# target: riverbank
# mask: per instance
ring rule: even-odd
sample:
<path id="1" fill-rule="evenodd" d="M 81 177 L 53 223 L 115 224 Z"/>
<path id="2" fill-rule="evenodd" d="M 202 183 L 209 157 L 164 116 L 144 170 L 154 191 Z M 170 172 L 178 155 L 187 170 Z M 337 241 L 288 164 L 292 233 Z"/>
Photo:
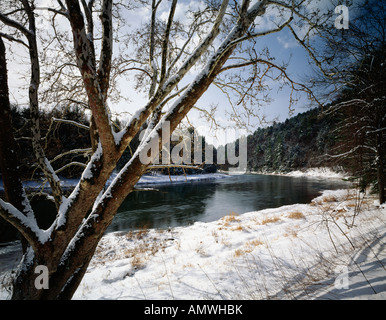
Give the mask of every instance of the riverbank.
<path id="1" fill-rule="evenodd" d="M 228 177 L 229 175 L 225 173 L 211 173 L 209 174 L 200 174 L 178 175 L 147 174 L 143 175 L 138 182 L 135 187 L 138 188 L 149 186 L 163 185 L 173 183 L 175 184 L 180 183 L 192 182 L 201 181 L 208 181 L 212 180 L 221 179 Z M 24 181 L 23 184 L 26 189 L 32 191 L 40 192 L 40 191 L 48 188 L 46 183 L 42 181 L 32 180 L 34 181 Z M 60 178 L 62 188 L 69 191 L 76 187 L 80 179 Z M 113 173 L 106 183 L 108 186 L 113 180 L 117 174 Z M 0 193 L 4 193 L 4 188 L 2 180 L 0 178 Z"/>
<path id="2" fill-rule="evenodd" d="M 289 172 L 263 172 L 265 171 L 259 172 L 248 172 L 254 174 L 277 175 L 283 176 L 298 177 L 307 177 L 323 179 L 339 179 L 346 180 L 350 178 L 350 175 L 342 169 L 340 168 L 336 170 L 326 167 L 317 167 L 313 168 L 310 168 L 302 170 L 297 170 Z"/>
<path id="3" fill-rule="evenodd" d="M 230 176 L 228 171 L 219 171 L 216 173 L 176 175 L 164 175 L 156 173 L 152 174 L 151 173 L 143 175 L 138 182 L 136 186 L 137 187 L 152 185 L 161 185 L 172 183 L 180 183 L 200 181 L 220 179 L 225 178 Z M 286 173 L 278 172 L 259 172 L 247 171 L 233 172 L 234 175 L 250 174 L 277 175 L 297 177 L 331 178 L 338 179 L 348 179 L 348 174 L 342 171 L 335 171 L 329 168 L 322 167 L 318 168 L 311 168 L 303 170 L 298 170 Z M 34 180 L 30 181 L 24 181 L 23 184 L 26 189 L 40 191 L 47 187 L 47 183 L 43 181 Z M 74 188 L 80 180 L 60 177 L 61 185 L 64 190 L 69 190 Z M 109 180 L 107 181 L 107 185 L 109 185 L 115 177 L 117 173 L 113 173 Z M 4 192 L 3 182 L 0 178 L 0 192 Z"/>
<path id="4" fill-rule="evenodd" d="M 378 204 L 374 197 L 359 195 L 353 190 L 325 191 L 309 204 L 302 205 L 298 204 L 237 215 L 228 215 L 217 221 L 209 223 L 197 223 L 188 227 L 179 227 L 164 231 L 152 229 L 135 232 L 107 234 L 102 240 L 83 280 L 75 295 L 76 299 L 265 299 L 386 299 L 386 254 L 385 250 L 386 218 L 386 207 Z M 358 205 L 362 209 L 358 215 Z"/>
<path id="5" fill-rule="evenodd" d="M 386 205 L 380 206 L 375 197 L 358 193 L 354 190 L 324 191 L 309 204 L 296 204 L 246 213 L 241 215 L 231 214 L 213 222 L 197 222 L 187 227 L 175 227 L 168 230 L 144 229 L 138 231 L 109 233 L 102 238 L 85 276 L 73 299 L 161 299 L 333 299 L 386 299 L 386 252 L 385 248 L 386 222 Z M 0 299 L 8 299 L 9 293 L 5 288 L 9 268 L 5 264 L 16 266 L 18 250 L 16 242 L 1 262 L 0 283 L 4 285 L 0 292 Z"/>

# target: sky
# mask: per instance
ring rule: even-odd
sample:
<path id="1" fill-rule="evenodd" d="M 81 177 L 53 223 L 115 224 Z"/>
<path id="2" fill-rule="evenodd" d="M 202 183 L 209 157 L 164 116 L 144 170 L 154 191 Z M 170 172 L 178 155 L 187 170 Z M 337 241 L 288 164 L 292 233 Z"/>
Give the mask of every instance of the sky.
<path id="1" fill-rule="evenodd" d="M 304 80 L 305 77 L 310 75 L 310 68 L 309 59 L 304 49 L 298 44 L 291 34 L 289 30 L 285 28 L 281 31 L 258 39 L 257 46 L 259 48 L 268 47 L 272 55 L 276 57 L 276 61 L 290 61 L 287 71 L 290 76 L 296 81 Z M 268 121 L 283 121 L 289 117 L 305 111 L 309 108 L 309 102 L 304 94 L 298 103 L 293 106 L 293 113 L 289 113 L 289 87 L 281 91 L 277 91 L 278 84 L 271 80 L 268 85 L 272 88 L 270 96 L 272 102 L 259 109 L 258 115 L 261 117 L 265 116 Z M 12 53 L 12 58 L 9 62 L 9 77 L 11 96 L 11 100 L 20 104 L 25 104 L 27 95 L 27 86 L 24 85 L 20 86 L 20 83 L 28 83 L 21 79 L 21 74 L 25 74 L 25 70 L 29 68 L 28 64 L 21 64 L 18 56 L 26 56 L 26 49 L 15 48 Z M 212 85 L 206 93 L 202 96 L 197 104 L 198 108 L 206 108 L 213 104 L 218 104 L 218 111 L 215 115 L 215 119 L 220 125 L 227 126 L 233 126 L 227 117 L 226 113 L 230 108 L 227 97 Z M 123 113 L 128 111 L 132 113 L 146 103 L 145 99 L 131 88 L 132 84 L 122 80 L 119 84 L 124 94 L 130 98 L 131 102 L 111 103 L 109 106 L 114 113 Z M 199 133 L 207 136 L 211 136 L 209 123 L 204 123 L 197 112 L 193 110 L 189 113 L 188 117 L 190 121 L 195 127 L 199 127 Z M 149 17 L 149 11 L 143 8 L 139 8 L 132 12 L 127 18 L 127 20 L 131 26 L 136 27 L 144 17 Z M 266 30 L 273 26 L 272 21 L 276 20 L 275 12 L 269 12 L 266 20 L 260 22 L 256 28 L 262 30 Z M 184 0 L 179 2 L 175 16 L 176 19 L 184 19 L 185 10 L 192 1 L 186 1 Z M 170 5 L 168 1 L 164 1 L 159 10 L 162 13 L 161 18 L 166 20 L 168 6 Z M 249 127 L 249 133 L 262 125 L 258 119 L 253 119 Z M 41 8 L 52 6 L 52 0 L 41 0 L 37 2 Z M 314 7 L 324 8 L 329 0 L 321 0 L 313 2 Z M 229 142 L 223 140 L 219 143 Z M 221 137 L 221 133 L 216 136 Z M 41 10 L 42 14 L 45 10 Z M 40 23 L 44 23 L 43 19 Z M 125 117 L 128 117 L 127 112 Z"/>
<path id="2" fill-rule="evenodd" d="M 293 80 L 300 82 L 313 74 L 310 71 L 310 60 L 306 51 L 297 42 L 288 29 L 283 29 L 282 31 L 258 39 L 257 48 L 261 49 L 267 46 L 279 65 L 281 61 L 289 62 L 287 71 Z M 300 94 L 298 103 L 292 106 L 292 112 L 289 111 L 289 103 L 290 89 L 287 85 L 283 90 L 278 90 L 279 84 L 271 80 L 269 84 L 272 89 L 270 96 L 272 102 L 259 108 L 258 114 L 260 118 L 265 117 L 268 123 L 261 123 L 259 118 L 252 119 L 247 131 L 243 130 L 239 131 L 247 134 L 251 133 L 259 127 L 269 125 L 274 120 L 280 122 L 300 112 L 303 112 L 310 108 L 310 102 L 305 94 Z M 205 94 L 201 97 L 196 105 L 199 108 L 206 109 L 213 104 L 218 104 L 218 110 L 215 114 L 215 119 L 217 123 L 225 127 L 234 127 L 234 123 L 230 120 L 226 113 L 230 111 L 229 99 L 219 89 L 212 85 Z M 197 129 L 199 133 L 209 137 L 214 145 L 223 144 L 231 141 L 225 141 L 224 130 L 212 131 L 210 123 L 204 122 L 198 111 L 192 110 L 188 115 L 189 122 Z M 272 11 L 268 13 L 268 18 L 258 24 L 256 28 L 257 31 L 264 31 L 275 27 L 273 21 L 277 20 L 277 12 Z M 184 11 L 188 5 L 184 1 L 177 7 L 175 19 L 183 19 Z M 330 1 L 328 0 L 313 1 L 314 8 L 325 8 Z M 136 20 L 141 16 L 148 17 L 148 11 L 142 9 L 140 14 L 130 19 L 131 24 L 136 25 Z M 116 110 L 127 110 L 127 105 L 123 104 L 120 106 L 116 106 Z M 134 104 L 137 104 L 138 98 L 132 93 Z M 161 16 L 166 19 L 167 15 L 165 10 Z M 300 35 L 302 30 L 298 30 Z"/>

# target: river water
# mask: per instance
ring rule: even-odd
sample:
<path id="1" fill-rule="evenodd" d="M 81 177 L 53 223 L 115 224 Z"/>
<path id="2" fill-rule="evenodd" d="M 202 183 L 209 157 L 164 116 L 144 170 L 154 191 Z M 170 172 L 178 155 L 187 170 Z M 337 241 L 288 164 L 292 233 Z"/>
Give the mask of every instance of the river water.
<path id="1" fill-rule="evenodd" d="M 210 181 L 199 181 L 157 186 L 158 191 L 138 191 L 131 193 L 122 205 L 107 232 L 135 230 L 141 228 L 164 228 L 189 225 L 197 221 L 209 222 L 217 220 L 224 216 L 233 212 L 238 214 L 286 205 L 300 203 L 308 203 L 320 194 L 320 191 L 347 188 L 350 184 L 338 179 L 318 179 L 306 177 L 296 177 L 253 174 L 255 175 L 238 175 Z"/>

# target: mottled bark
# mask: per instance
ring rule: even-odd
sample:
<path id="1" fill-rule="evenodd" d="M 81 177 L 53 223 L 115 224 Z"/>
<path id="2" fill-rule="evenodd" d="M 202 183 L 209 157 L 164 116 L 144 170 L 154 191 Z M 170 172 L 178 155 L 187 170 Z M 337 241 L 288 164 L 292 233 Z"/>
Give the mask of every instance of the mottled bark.
<path id="1" fill-rule="evenodd" d="M 114 139 L 111 126 L 110 124 L 109 113 L 104 96 L 99 83 L 97 73 L 95 62 L 92 58 L 94 54 L 94 50 L 89 41 L 86 32 L 84 19 L 78 1 L 74 0 L 66 0 L 69 16 L 69 20 L 71 25 L 73 36 L 74 46 L 78 67 L 81 73 L 85 89 L 87 94 L 89 106 L 92 112 L 92 116 L 98 130 L 99 138 L 101 142 L 107 158 L 116 153 Z M 111 17 L 112 12 L 103 12 Z"/>

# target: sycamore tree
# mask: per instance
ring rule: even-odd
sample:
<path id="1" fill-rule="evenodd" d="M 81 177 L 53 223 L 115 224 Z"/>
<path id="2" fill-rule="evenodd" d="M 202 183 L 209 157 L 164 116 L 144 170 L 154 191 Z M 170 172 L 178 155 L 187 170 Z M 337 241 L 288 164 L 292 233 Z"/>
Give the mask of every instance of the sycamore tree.
<path id="1" fill-rule="evenodd" d="M 274 54 L 258 47 L 266 36 L 289 28 L 294 38 L 314 57 L 311 41 L 317 35 L 319 26 L 327 21 L 330 13 L 321 13 L 314 1 L 302 0 L 219 1 L 211 0 L 187 2 L 175 0 L 138 0 L 129 2 L 110 0 L 59 0 L 55 1 L 21 0 L 7 0 L 0 3 L 0 63 L 1 133 L 0 140 L 1 170 L 6 191 L 6 199 L 0 199 L 0 216 L 15 227 L 24 239 L 25 251 L 13 284 L 13 299 L 71 299 L 84 275 L 100 239 L 123 201 L 153 161 L 143 161 L 143 152 L 152 143 L 160 146 L 168 140 L 162 137 L 163 126 L 167 123 L 172 133 L 212 83 L 220 87 L 229 98 L 233 108 L 239 107 L 245 115 L 256 114 L 255 108 L 265 97 L 267 88 L 264 79 L 269 79 L 289 85 L 292 93 L 303 90 L 311 94 L 307 87 L 292 80 L 286 69 L 286 64 L 278 64 L 274 59 Z M 39 119 L 39 108 L 52 108 L 58 102 L 62 103 L 82 105 L 90 114 L 91 157 L 77 185 L 69 195 L 64 193 L 52 159 L 48 159 L 42 143 Z M 21 181 L 14 151 L 14 140 L 9 112 L 11 94 L 7 85 L 7 47 L 9 51 L 8 58 L 29 65 L 28 87 L 21 85 L 19 89 L 28 92 L 30 116 L 30 139 L 38 166 L 50 188 L 48 192 L 57 209 L 57 215 L 51 226 L 45 230 L 39 228 L 28 196 Z M 145 102 L 137 108 L 123 129 L 117 130 L 112 124 L 110 107 L 122 98 L 117 82 L 122 76 L 134 81 Z M 123 153 L 145 124 L 146 130 L 137 149 L 109 185 L 106 184 Z M 149 13 L 140 27 L 126 29 L 125 12 Z M 35 285 L 40 270 L 47 271 L 48 285 Z M 11 56 L 18 46 L 26 52 L 27 60 L 22 60 L 22 55 Z"/>

